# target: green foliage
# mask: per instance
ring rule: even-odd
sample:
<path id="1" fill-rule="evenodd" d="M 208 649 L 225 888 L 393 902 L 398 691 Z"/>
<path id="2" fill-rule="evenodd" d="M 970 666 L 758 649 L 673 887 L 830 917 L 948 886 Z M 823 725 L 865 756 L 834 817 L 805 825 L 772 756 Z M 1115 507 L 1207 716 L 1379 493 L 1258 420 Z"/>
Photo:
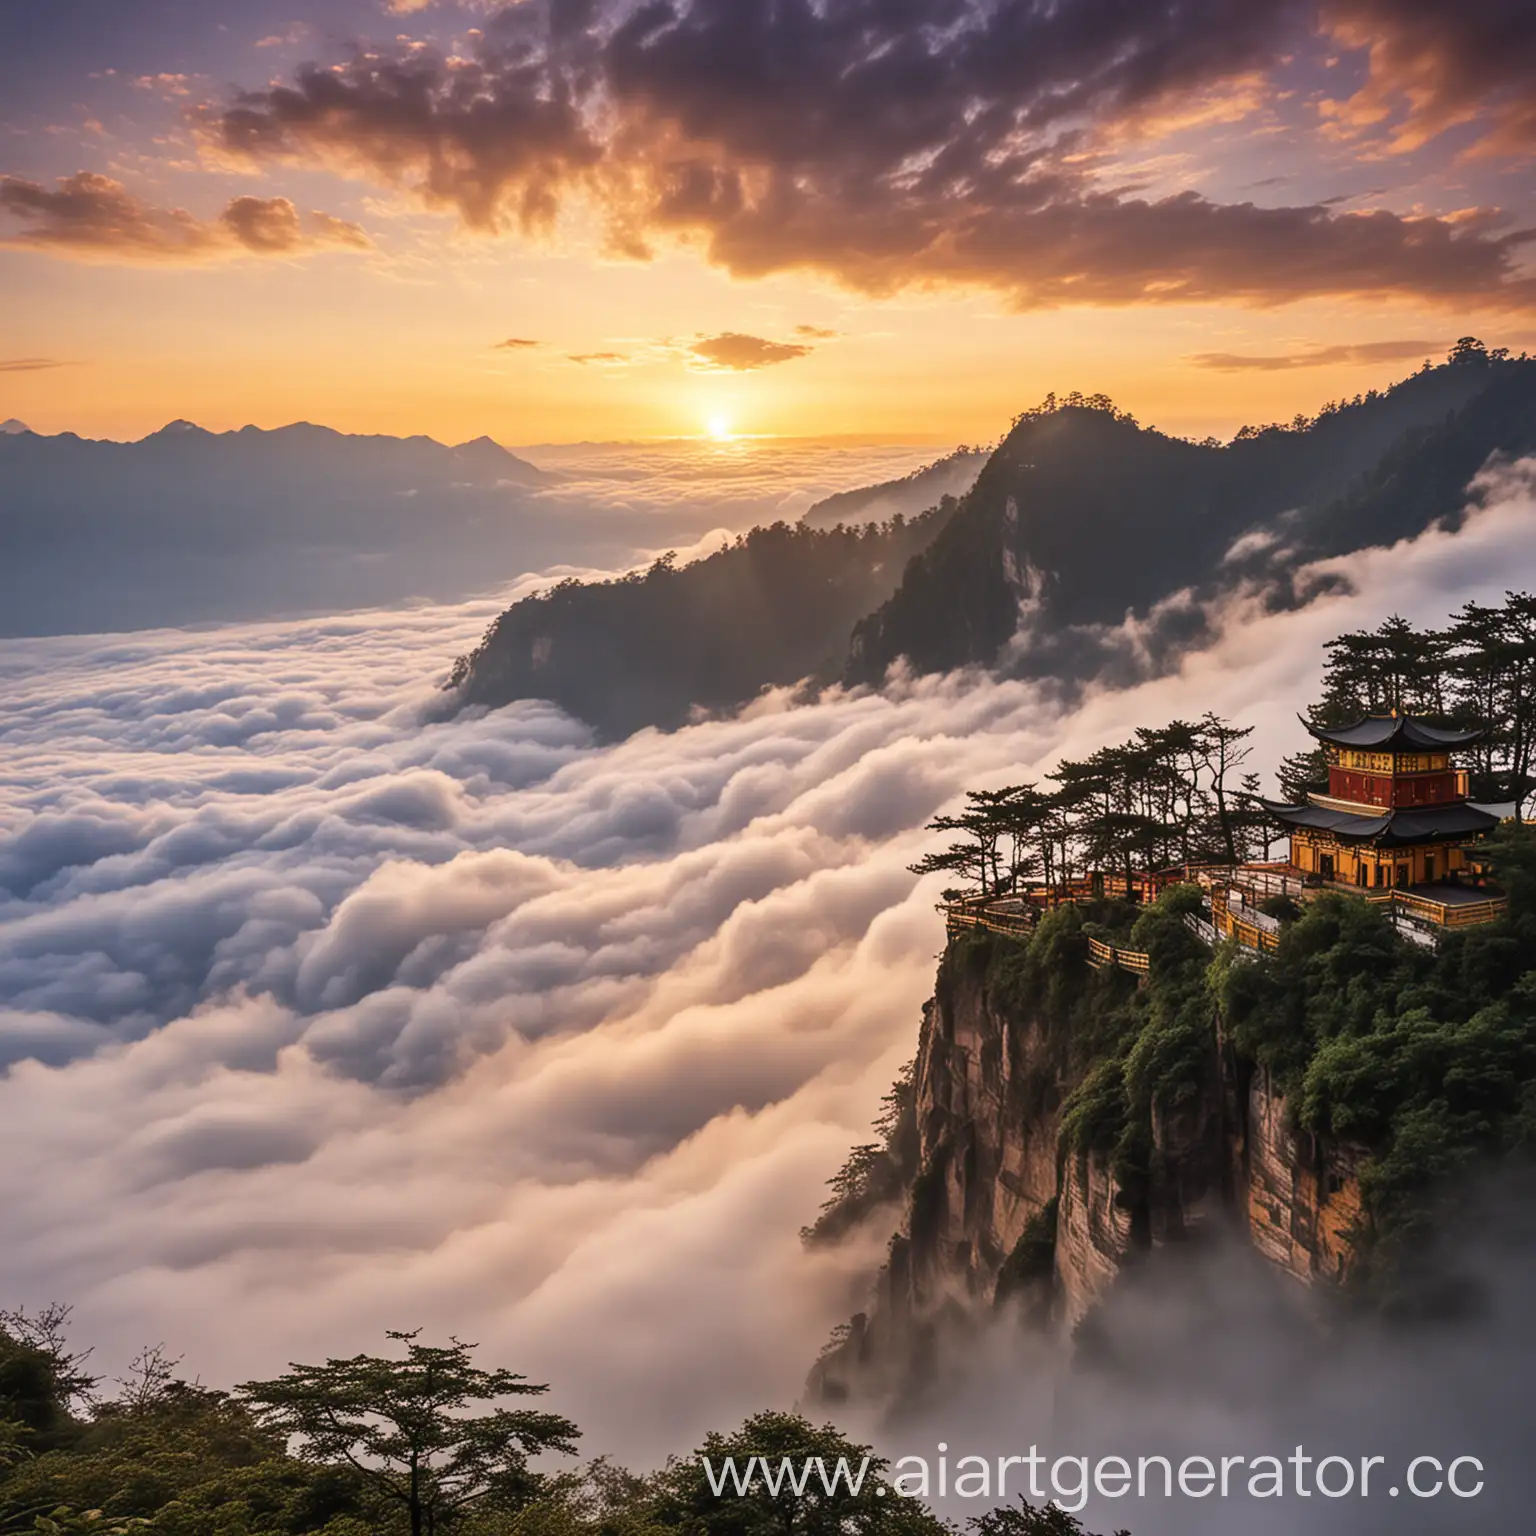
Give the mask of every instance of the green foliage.
<path id="1" fill-rule="evenodd" d="M 70 1444 L 31 1455 L 23 1446 L 31 1431 L 13 1419 L 0 1421 L 0 1536 L 406 1536 L 406 1532 L 467 1536 L 953 1536 L 919 1499 L 892 1495 L 885 1461 L 829 1424 L 817 1426 L 794 1412 L 758 1412 L 731 1433 L 711 1433 L 694 1455 L 671 1458 L 659 1472 L 638 1476 L 601 1458 L 574 1472 L 532 1474 L 526 1459 L 542 1450 L 570 1452 L 578 1430 L 554 1415 L 499 1409 L 477 1415 L 467 1412 L 476 1404 L 544 1391 L 508 1371 L 476 1368 L 468 1345 L 422 1346 L 413 1334 L 394 1334 L 405 1358 L 360 1356 L 293 1368 L 274 1381 L 249 1383 L 235 1396 L 175 1380 L 164 1351 L 152 1346 L 114 1399 L 93 1398 L 81 1409 Z M 1006 1525 L 1000 1536 L 1037 1531 L 1078 1535 L 1078 1525 Z M 758 1457 L 776 1473 L 790 1457 L 800 1489 L 787 1477 L 765 1482 Z M 45 1351 L 78 1363 L 55 1326 Z M 880 1123 L 887 1135 L 901 1111 L 899 1091 Z M 800 1458 L 821 1458 L 821 1472 L 800 1477 Z M 745 1486 L 725 1474 L 725 1459 L 734 1458 Z M 722 1491 L 716 1494 L 701 1458 L 710 1458 Z"/>
<path id="2" fill-rule="evenodd" d="M 148 1522 L 138 1517 L 111 1517 L 101 1510 L 76 1511 L 67 1506 L 60 1506 L 47 1515 L 40 1515 L 35 1518 L 32 1529 L 44 1536 L 129 1536 L 132 1532 L 146 1529 Z"/>
<path id="3" fill-rule="evenodd" d="M 999 1305 L 1040 1282 L 1053 1278 L 1059 1207 L 1059 1200 L 1054 1196 L 1042 1209 L 1029 1218 L 1018 1240 L 999 1270 L 994 1300 Z"/>
<path id="4" fill-rule="evenodd" d="M 1307 1069 L 1297 1117 L 1309 1129 L 1375 1148 L 1378 1152 L 1362 1172 L 1362 1194 L 1383 1235 L 1400 1240 L 1419 1225 L 1424 1198 L 1480 1155 L 1505 1152 L 1527 1139 L 1527 1101 L 1536 1073 L 1536 1013 L 1530 1009 L 1532 986 L 1513 1002 L 1490 1005 L 1463 1021 L 1439 1021 L 1420 1008 L 1394 1018 L 1384 1015 L 1369 1034 L 1333 1038 L 1321 1046 Z"/>
<path id="5" fill-rule="evenodd" d="M 98 1405 L 69 1446 L 19 1462 L 0 1483 L 0 1531 L 28 1531 L 39 1515 L 62 1522 L 59 1511 L 105 1511 L 112 1521 L 151 1520 L 153 1530 L 179 1536 L 244 1536 L 250 1533 L 298 1533 L 318 1531 L 333 1513 L 363 1510 L 363 1491 L 355 1475 L 322 1472 L 288 1457 L 281 1436 L 264 1431 L 246 1407 L 225 1394 L 171 1381 L 152 1396 Z M 64 1529 L 103 1529 L 98 1526 L 63 1525 Z"/>
<path id="6" fill-rule="evenodd" d="M 354 1469 L 378 1495 L 404 1508 L 413 1534 L 447 1528 L 468 1509 L 484 1500 L 512 1510 L 529 1500 L 542 1481 L 528 1466 L 528 1457 L 550 1450 L 573 1454 L 579 1431 L 569 1419 L 544 1412 L 498 1408 L 478 1416 L 464 1413 L 466 1407 L 510 1396 L 540 1395 L 548 1389 L 505 1369 L 485 1371 L 472 1363 L 473 1346 L 453 1339 L 448 1346 L 419 1345 L 416 1333 L 389 1332 L 389 1338 L 405 1345 L 405 1358 L 360 1355 L 315 1366 L 295 1365 L 279 1379 L 242 1384 L 237 1390 L 266 1430 L 298 1438 L 300 1457 L 323 1467 Z"/>
<path id="7" fill-rule="evenodd" d="M 1365 1249 L 1390 1262 L 1420 1230 L 1453 1177 L 1482 1159 L 1516 1152 L 1531 1145 L 1536 1062 L 1536 832 L 1509 824 L 1478 848 L 1504 879 L 1511 902 L 1499 922 L 1449 936 L 1432 952 L 1401 941 L 1382 912 L 1349 895 L 1328 893 L 1308 903 L 1301 917 L 1284 928 L 1275 954 L 1222 968 L 1217 986 L 1231 1037 L 1240 1053 L 1269 1067 L 1303 1128 L 1365 1149 L 1360 1188 L 1367 1221 Z"/>
<path id="8" fill-rule="evenodd" d="M 1301 918 L 1283 929 L 1275 957 L 1232 966 L 1225 971 L 1220 1002 L 1234 1043 L 1242 1054 L 1269 1067 L 1282 1091 L 1295 1092 L 1320 1041 L 1342 1034 L 1359 1034 L 1372 1028 L 1379 1010 L 1434 963 L 1429 955 L 1402 942 L 1381 910 L 1347 894 L 1328 892 L 1309 902 Z"/>
<path id="9" fill-rule="evenodd" d="M 1207 862 L 1233 863 L 1256 852 L 1265 839 L 1250 788 L 1239 789 L 1234 779 L 1251 752 L 1245 741 L 1253 733 L 1209 713 L 1196 722 L 1176 720 L 1159 729 L 1139 728 L 1129 742 L 1102 748 L 1082 761 L 1062 760 L 1049 776 L 1056 787 L 1044 791 L 1035 782 L 967 793 L 964 812 L 936 817 L 928 830 L 961 835 L 959 841 L 930 852 L 909 868 L 919 875 L 941 872 L 957 875 L 975 895 L 995 896 L 1019 889 L 1023 883 L 1078 894 L 1086 883 L 1103 889 L 1111 876 L 1128 878 L 1138 871 Z M 1239 782 L 1251 787 L 1252 776 L 1241 776 Z"/>
<path id="10" fill-rule="evenodd" d="M 888 1464 L 865 1446 L 851 1441 L 832 1425 L 815 1426 L 797 1413 L 767 1412 L 751 1417 L 733 1434 L 710 1433 L 694 1457 L 673 1461 L 658 1478 L 651 1506 L 658 1523 L 685 1536 L 946 1536 L 946 1527 L 917 1500 L 878 1493 Z M 777 1468 L 782 1458 L 820 1457 L 829 1474 L 840 1458 L 856 1472 L 862 1459 L 870 1457 L 868 1472 L 857 1495 L 840 1481 L 830 1496 L 818 1477 L 811 1477 L 798 1495 L 786 1482 L 773 1494 L 758 1477 L 744 1496 L 729 1488 L 722 1497 L 711 1489 L 701 1457 L 718 1470 L 726 1458 L 734 1458 L 738 1467 L 754 1456 L 764 1457 Z"/>
<path id="11" fill-rule="evenodd" d="M 1151 1149 L 1150 1125 L 1154 1105 L 1167 1113 L 1196 1097 L 1212 1073 L 1215 1049 L 1215 999 L 1209 982 L 1210 954 L 1183 922 L 1186 915 L 1199 909 L 1200 893 L 1194 886 L 1173 886 L 1140 914 L 1130 934 L 1130 944 L 1150 956 L 1146 984 L 1133 992 L 1117 1020 L 1116 1038 L 1108 1051 L 1092 1064 L 1066 1101 L 1061 1133 L 1062 1151 L 1069 1153 L 1113 1153 L 1117 1177 L 1130 1185 L 1145 1176 Z"/>
<path id="12" fill-rule="evenodd" d="M 1061 1127 L 1061 1143 L 1064 1150 L 1081 1154 L 1093 1151 L 1108 1151 L 1117 1145 L 1126 1132 L 1130 1114 L 1129 1096 L 1126 1090 L 1124 1055 L 1104 1057 L 1095 1063 L 1066 1100 Z"/>
<path id="13" fill-rule="evenodd" d="M 827 1184 L 831 1192 L 814 1223 L 801 1230 L 801 1238 L 809 1247 L 840 1239 L 883 1206 L 898 1201 L 917 1169 L 918 1141 L 915 1114 L 914 1060 L 908 1062 L 884 1097 L 873 1127 L 881 1139 L 855 1146 L 843 1165 Z"/>
<path id="14" fill-rule="evenodd" d="M 1040 1507 L 1031 1506 L 1021 1495 L 1016 1505 L 998 1507 L 967 1522 L 967 1528 L 977 1536 L 1090 1536 L 1077 1518 L 1052 1502 Z M 1116 1536 L 1130 1536 L 1123 1529 Z"/>
<path id="15" fill-rule="evenodd" d="M 942 1001 L 953 984 L 953 969 L 973 966 L 993 1007 L 1006 1017 L 1035 1021 L 1041 1029 L 1010 1074 L 1009 1114 L 1028 1122 L 1056 1108 L 1068 1083 L 1077 1082 L 1063 1104 L 1063 1146 L 1079 1149 L 1113 1145 L 1125 1127 L 1127 1105 L 1123 1082 L 1123 1060 L 1142 1018 L 1134 979 L 1115 969 L 1088 968 L 1088 926 L 1125 928 L 1136 909 L 1125 902 L 1102 901 L 1062 906 L 1045 912 L 1028 937 L 983 936 L 958 940 L 947 951 L 938 986 Z"/>
<path id="16" fill-rule="evenodd" d="M 83 1368 L 90 1352 L 71 1351 L 66 1339 L 70 1317 L 70 1308 L 51 1304 L 34 1313 L 24 1309 L 0 1310 L 0 1422 L 10 1421 L 30 1451 L 43 1451 L 67 1443 L 79 1432 L 74 1409 L 88 1405 L 99 1382 Z"/>
<path id="17" fill-rule="evenodd" d="M 1090 1011 L 1084 1004 L 1084 995 L 1097 977 L 1086 966 L 1088 949 L 1083 907 L 1073 904 L 1045 911 L 1029 936 L 1012 939 L 995 935 L 984 945 L 986 990 L 1001 1010 L 1014 1016 L 1041 1019 L 1057 1034 L 1069 1031 L 1072 1025 L 1089 1022 Z"/>

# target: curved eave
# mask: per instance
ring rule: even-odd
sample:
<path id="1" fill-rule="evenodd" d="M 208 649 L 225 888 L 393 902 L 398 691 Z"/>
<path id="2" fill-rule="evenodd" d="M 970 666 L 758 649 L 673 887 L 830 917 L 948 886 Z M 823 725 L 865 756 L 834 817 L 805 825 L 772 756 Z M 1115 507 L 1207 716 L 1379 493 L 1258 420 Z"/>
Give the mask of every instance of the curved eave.
<path id="1" fill-rule="evenodd" d="M 1484 739 L 1487 730 L 1447 731 L 1410 716 L 1377 716 L 1365 715 L 1351 725 L 1332 729 L 1317 727 L 1302 716 L 1297 716 L 1311 735 L 1323 743 L 1348 750 L 1367 751 L 1448 751 L 1470 746 Z"/>
<path id="2" fill-rule="evenodd" d="M 1382 816 L 1367 816 L 1310 805 L 1290 806 L 1262 800 L 1265 810 L 1283 824 L 1299 830 L 1318 832 L 1345 842 L 1371 843 L 1383 847 L 1409 846 L 1448 841 L 1460 841 L 1487 833 L 1499 824 L 1498 816 L 1466 803 L 1453 806 L 1418 809 L 1398 809 Z"/>

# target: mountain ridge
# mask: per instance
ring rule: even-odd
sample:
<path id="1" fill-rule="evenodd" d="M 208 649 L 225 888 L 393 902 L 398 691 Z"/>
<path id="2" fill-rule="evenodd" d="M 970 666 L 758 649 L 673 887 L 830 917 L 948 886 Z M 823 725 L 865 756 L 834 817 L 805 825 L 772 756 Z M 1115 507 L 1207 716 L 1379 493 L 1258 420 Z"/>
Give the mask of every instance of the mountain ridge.
<path id="1" fill-rule="evenodd" d="M 485 435 L 451 445 L 420 433 L 404 437 L 379 433 L 349 433 L 321 424 L 298 420 L 273 429 L 249 424 L 217 432 L 182 417 L 136 439 L 88 438 L 69 430 L 55 434 L 36 433 L 19 422 L 6 422 L 4 435 L 11 440 L 0 451 L 49 455 L 55 459 L 65 451 L 82 449 L 112 460 L 117 467 L 146 460 L 149 455 L 180 450 L 206 454 L 239 453 L 231 462 L 248 469 L 252 453 L 277 455 L 294 450 L 331 455 L 331 461 L 310 459 L 308 467 L 342 476 L 368 467 L 363 457 L 371 453 L 381 461 L 420 472 L 433 468 L 435 456 L 449 456 L 449 461 L 498 469 L 503 479 L 530 486 L 552 483 L 561 478 L 526 461 Z M 2 461 L 9 471 L 19 467 L 14 457 Z M 279 459 L 269 467 L 280 471 L 285 467 Z"/>
<path id="2" fill-rule="evenodd" d="M 800 523 L 815 528 L 831 528 L 841 522 L 854 525 L 886 521 L 897 514 L 912 517 L 940 504 L 945 497 L 957 498 L 969 492 L 990 454 L 990 450 L 962 445 L 949 454 L 896 479 L 834 493 L 813 504 L 801 517 Z"/>
<path id="3" fill-rule="evenodd" d="M 546 697 L 606 730 L 682 724 L 695 710 L 727 710 L 745 704 L 763 688 L 797 681 L 878 687 L 898 660 L 920 674 L 976 666 L 1074 683 L 1165 664 L 1206 637 L 1210 601 L 1239 585 L 1258 586 L 1276 606 L 1304 602 L 1294 577 L 1310 561 L 1408 537 L 1462 513 L 1468 484 L 1491 454 L 1536 451 L 1536 360 L 1509 358 L 1465 337 L 1444 363 L 1284 425 L 1242 429 L 1229 443 L 1188 441 L 1142 426 L 1103 396 L 1052 397 L 1018 417 L 962 497 L 944 496 L 913 539 L 909 520 L 898 511 L 865 548 L 873 559 L 901 546 L 906 563 L 895 581 L 886 569 L 860 587 L 851 564 L 839 566 L 846 593 L 890 588 L 863 614 L 837 613 L 848 624 L 844 655 L 792 675 L 793 660 L 808 655 L 797 643 L 733 668 L 734 685 L 687 698 L 699 655 L 734 642 L 730 612 L 674 606 L 690 584 L 705 580 L 697 565 L 657 573 L 639 607 L 619 621 L 613 603 L 579 598 L 580 583 L 565 585 L 559 608 L 514 606 L 455 667 L 448 686 L 460 700 L 493 707 L 519 697 Z M 656 653 L 642 692 L 666 703 L 649 713 L 605 693 L 602 676 L 629 677 L 634 638 L 646 625 L 672 629 L 686 610 L 696 627 L 665 656 Z M 833 531 L 800 523 L 802 566 L 775 567 L 775 601 L 817 602 L 816 539 Z M 584 655 L 591 678 L 533 665 L 534 652 Z M 746 554 L 738 549 L 710 559 L 742 566 L 730 578 L 743 600 L 757 602 Z M 1131 615 L 1138 617 L 1135 656 L 1116 638 Z M 884 486 L 848 494 L 871 505 Z"/>
<path id="4" fill-rule="evenodd" d="M 1048 402 L 1018 417 L 948 526 L 906 574 L 896 593 L 856 628 L 844 681 L 875 685 L 898 657 L 919 672 L 998 663 L 1028 608 L 1036 646 L 1010 661 L 1010 670 L 1027 674 L 1081 669 L 1062 645 L 1069 632 L 1080 642 L 1188 588 L 1209 593 L 1240 573 L 1227 559 L 1240 538 L 1262 531 L 1268 535 L 1264 579 L 1274 583 L 1306 561 L 1410 535 L 1459 510 L 1465 486 L 1479 466 L 1451 446 L 1464 438 L 1490 451 L 1536 447 L 1536 362 L 1510 361 L 1465 344 L 1450 360 L 1392 386 L 1283 426 L 1243 430 L 1228 444 L 1194 443 L 1142 427 L 1101 397 Z M 1434 489 L 1392 512 L 1379 505 L 1372 519 L 1342 517 L 1341 509 L 1394 450 L 1450 459 L 1458 485 L 1433 474 Z M 1484 427 L 1454 421 L 1482 399 Z"/>

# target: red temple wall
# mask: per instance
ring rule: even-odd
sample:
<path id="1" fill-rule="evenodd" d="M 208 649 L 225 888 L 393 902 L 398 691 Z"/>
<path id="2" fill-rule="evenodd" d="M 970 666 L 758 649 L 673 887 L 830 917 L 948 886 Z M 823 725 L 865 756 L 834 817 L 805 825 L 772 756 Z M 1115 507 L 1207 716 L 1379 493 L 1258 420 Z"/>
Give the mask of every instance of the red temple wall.
<path id="1" fill-rule="evenodd" d="M 1335 798 L 1358 804 L 1386 807 L 1391 806 L 1405 807 L 1451 803 L 1458 799 L 1455 770 L 1396 777 L 1340 768 L 1330 767 L 1329 794 Z"/>

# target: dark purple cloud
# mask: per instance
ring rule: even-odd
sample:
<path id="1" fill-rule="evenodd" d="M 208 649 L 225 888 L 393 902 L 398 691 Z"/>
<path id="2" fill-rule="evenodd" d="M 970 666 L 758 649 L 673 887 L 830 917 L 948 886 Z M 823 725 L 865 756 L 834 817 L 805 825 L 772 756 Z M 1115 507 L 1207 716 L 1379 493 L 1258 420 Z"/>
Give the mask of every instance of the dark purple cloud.
<path id="1" fill-rule="evenodd" d="M 357 54 L 337 67 L 305 66 L 289 84 L 249 93 L 203 121 L 224 152 L 248 159 L 317 163 L 403 188 L 479 230 L 547 228 L 565 198 L 584 196 L 605 211 L 612 249 L 643 258 L 660 237 L 696 241 L 714 262 L 741 276 L 814 269 L 871 294 L 928 284 L 980 284 L 1002 291 L 1017 305 L 1234 300 L 1265 305 L 1315 295 L 1401 294 L 1459 304 L 1529 302 L 1533 288 L 1518 264 L 1525 235 L 1489 219 L 1218 202 L 1192 191 L 1154 197 L 1100 180 L 1104 145 L 1176 120 L 1197 102 L 1263 103 L 1259 81 L 1318 27 L 1310 9 L 1281 0 L 1178 0 L 1150 6 L 1088 0 L 1045 7 L 1019 0 L 699 0 L 532 0 L 494 14 L 469 59 L 425 51 Z M 1347 0 L 1330 13 L 1333 30 L 1349 42 L 1369 12 L 1402 22 L 1371 55 L 1371 71 L 1422 53 L 1442 33 L 1451 57 L 1477 57 L 1466 27 L 1427 7 Z M 1467 111 L 1497 101 L 1521 65 L 1529 24 L 1509 12 L 1518 39 L 1484 102 L 1468 69 L 1442 76 Z M 1334 129 L 1369 112 L 1358 102 L 1337 108 Z"/>
<path id="2" fill-rule="evenodd" d="M 239 254 L 292 255 L 323 248 L 366 249 L 371 243 L 358 225 L 315 211 L 304 220 L 288 198 L 242 196 L 232 199 L 215 219 L 203 220 L 183 209 L 156 207 L 133 196 L 117 180 L 84 171 L 60 180 L 54 188 L 12 176 L 0 177 L 0 217 L 8 216 L 10 231 L 0 224 L 0 244 L 83 258 L 153 263 L 206 261 Z"/>

